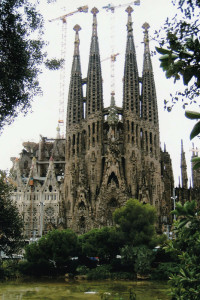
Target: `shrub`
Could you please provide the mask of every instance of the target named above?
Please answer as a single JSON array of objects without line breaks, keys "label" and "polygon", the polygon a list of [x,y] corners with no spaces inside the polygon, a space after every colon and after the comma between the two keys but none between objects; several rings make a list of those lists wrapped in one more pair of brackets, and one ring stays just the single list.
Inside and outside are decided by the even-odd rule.
[{"label": "shrub", "polygon": [[165,262],[158,264],[158,266],[154,269],[152,269],[151,275],[151,279],[156,280],[169,280],[170,275],[178,273],[179,269],[179,267],[177,263],[173,262]]},{"label": "shrub", "polygon": [[111,274],[110,273],[110,266],[108,265],[101,265],[103,266],[98,266],[97,268],[90,270],[87,274],[87,279],[90,280],[101,280],[110,278]]}]

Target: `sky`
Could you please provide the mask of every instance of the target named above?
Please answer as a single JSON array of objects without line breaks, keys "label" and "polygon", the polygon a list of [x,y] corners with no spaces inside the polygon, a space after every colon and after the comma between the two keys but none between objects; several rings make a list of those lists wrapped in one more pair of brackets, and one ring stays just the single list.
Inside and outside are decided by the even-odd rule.
[{"label": "sky", "polygon": [[[88,13],[77,13],[67,18],[66,43],[66,62],[65,99],[64,107],[66,116],[67,98],[73,54],[75,33],[73,28],[76,24],[80,25],[82,29],[79,33],[80,39],[80,53],[81,59],[82,77],[85,78],[87,74],[92,25],[92,15],[90,12],[94,6],[98,8],[99,12],[97,16],[98,26],[98,34],[102,67],[103,86],[104,98],[104,107],[109,106],[110,100],[111,83],[110,78],[110,61],[108,58],[111,54],[111,45],[113,43],[114,53],[119,53],[115,63],[115,99],[117,106],[122,106],[122,99],[123,85],[122,83],[126,42],[126,35],[127,14],[125,10],[129,4],[134,3],[126,0],[113,0],[112,4],[116,6],[114,15],[102,8],[110,3],[109,0],[53,0],[48,5],[47,0],[41,0],[38,7],[45,20],[44,27],[44,39],[48,44],[46,48],[49,58],[60,58],[61,53],[62,35],[62,24],[61,20],[49,22],[52,19],[77,10],[78,7],[85,5],[89,7]],[[21,115],[9,126],[5,127],[3,134],[0,137],[0,169],[7,170],[12,167],[11,157],[19,157],[19,154],[23,148],[22,143],[26,141],[39,142],[41,135],[50,138],[55,138],[57,125],[59,117],[60,77],[60,71],[51,71],[43,68],[43,72],[40,76],[40,84],[43,91],[42,95],[35,97],[32,106],[32,112],[25,116]],[[189,178],[191,173],[191,163],[190,165],[192,143],[190,141],[189,136],[194,122],[185,118],[181,103],[177,103],[170,113],[164,110],[164,99],[170,99],[170,94],[183,84],[181,83],[174,84],[172,79],[166,79],[162,69],[160,69],[159,55],[154,55],[152,59],[157,95],[159,114],[160,134],[161,146],[163,150],[164,142],[172,160],[175,183],[179,183],[180,169],[181,139],[182,139],[187,160]],[[150,26],[149,33],[151,50],[155,51],[156,44],[153,38],[155,30],[159,29],[167,17],[173,16],[175,12],[174,8],[169,0],[141,0],[140,6],[132,5],[134,12],[132,13],[134,41],[135,43],[138,66],[140,76],[142,75],[143,55],[144,50],[142,25],[147,21]],[[198,140],[194,140],[195,147],[198,147]],[[114,42],[111,43],[111,28]],[[189,111],[194,108],[188,107]]]}]

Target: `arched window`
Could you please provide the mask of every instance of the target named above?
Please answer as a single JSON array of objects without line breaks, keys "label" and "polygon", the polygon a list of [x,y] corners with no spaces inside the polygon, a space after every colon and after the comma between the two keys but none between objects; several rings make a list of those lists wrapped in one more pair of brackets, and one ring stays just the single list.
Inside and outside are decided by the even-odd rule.
[{"label": "arched window", "polygon": [[113,180],[117,186],[118,188],[119,186],[119,182],[117,177],[114,172],[112,172],[108,179],[108,184],[107,182],[108,186],[111,182]]}]

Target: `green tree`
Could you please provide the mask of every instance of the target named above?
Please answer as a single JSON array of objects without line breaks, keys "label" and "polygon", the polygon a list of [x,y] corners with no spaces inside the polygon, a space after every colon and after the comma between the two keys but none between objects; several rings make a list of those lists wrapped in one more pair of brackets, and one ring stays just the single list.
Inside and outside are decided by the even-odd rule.
[{"label": "green tree", "polygon": [[[31,0],[1,0],[0,3],[0,134],[2,131],[4,126],[11,123],[18,114],[20,112],[26,113],[30,110],[32,101],[34,96],[41,92],[38,76],[41,72],[40,67],[44,60],[46,55],[43,50],[45,44],[42,39],[43,17],[37,12],[36,7]],[[57,69],[61,66],[62,62],[55,59],[51,60],[46,60],[46,66],[50,69]]]},{"label": "green tree", "polygon": [[130,245],[125,245],[121,250],[122,263],[126,265],[131,269],[137,274],[144,275],[149,274],[151,269],[151,264],[155,257],[153,250],[148,248],[147,246],[141,245],[143,246],[134,247]]},{"label": "green tree", "polygon": [[176,14],[171,20],[167,19],[164,25],[157,34],[156,39],[159,39],[160,46],[156,48],[158,52],[163,55],[160,58],[162,68],[165,73],[167,78],[174,78],[175,83],[179,79],[183,78],[183,84],[187,87],[181,91],[177,91],[175,95],[172,95],[172,104],[165,100],[165,107],[170,111],[175,103],[182,97],[183,107],[188,104],[187,98],[190,103],[195,102],[199,95],[200,87],[200,39],[199,41],[200,33],[200,24],[199,20],[200,14],[200,0],[172,0],[172,2],[176,8]]},{"label": "green tree", "polygon": [[119,234],[114,227],[104,227],[100,229],[93,229],[86,233],[80,236],[79,239],[80,246],[82,250],[82,254],[86,256],[93,257],[99,257],[103,262],[107,262],[116,257],[117,254],[119,254],[119,248],[122,247],[123,243],[121,238]]},{"label": "green tree", "polygon": [[200,250],[200,212],[195,201],[187,202],[183,205],[181,203],[177,203],[176,210],[171,213],[176,213],[177,219],[174,223],[174,231],[176,238],[170,242],[166,248],[166,250],[172,253],[179,261],[179,272],[176,274],[172,274],[170,278],[171,289],[172,299],[189,300],[196,300],[200,299],[200,258],[199,254]]},{"label": "green tree", "polygon": [[21,216],[20,216],[17,208],[14,204],[11,199],[11,195],[12,191],[10,186],[7,181],[6,174],[1,171],[0,174],[0,251],[3,251],[6,255],[10,256],[15,253],[16,253],[24,246],[22,234],[23,230],[23,222]]},{"label": "green tree", "polygon": [[[200,133],[200,121],[198,121],[194,126],[191,132],[190,137],[191,140],[195,137],[199,135]],[[200,119],[200,113],[193,111],[186,111],[185,114],[186,117],[192,120],[196,120]],[[199,169],[200,167],[200,157],[194,157],[192,158],[193,166],[193,170]]]},{"label": "green tree", "polygon": [[64,230],[54,230],[49,232],[38,241],[27,246],[25,250],[25,256],[28,262],[32,264],[32,267],[38,266],[37,271],[40,270],[40,265],[44,265],[48,266],[50,265],[59,272],[67,272],[71,271],[72,260],[69,258],[77,256],[79,252],[77,235],[70,229]]},{"label": "green tree", "polygon": [[125,245],[137,246],[141,245],[145,245],[150,247],[154,247],[159,241],[159,239],[156,233],[155,227],[156,219],[157,221],[156,211],[155,207],[154,207],[149,204],[143,204],[135,199],[129,199],[126,203],[126,205],[122,207],[117,209],[114,213],[114,220],[117,227],[118,232],[120,232],[123,237]]}]

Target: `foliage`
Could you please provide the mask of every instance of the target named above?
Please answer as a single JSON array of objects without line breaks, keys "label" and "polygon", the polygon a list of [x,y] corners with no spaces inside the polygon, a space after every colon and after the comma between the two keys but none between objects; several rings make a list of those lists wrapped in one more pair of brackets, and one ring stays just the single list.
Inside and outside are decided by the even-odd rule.
[{"label": "foliage", "polygon": [[173,299],[190,300],[190,299],[195,300],[200,299],[200,258],[199,254],[200,250],[200,212],[197,208],[195,200],[190,202],[186,202],[183,206],[181,203],[177,203],[175,211],[172,212],[177,215],[178,219],[174,223],[174,231],[176,238],[172,241],[170,241],[166,249],[168,251],[175,255],[178,255],[179,261],[179,273],[171,275],[170,280],[171,288],[171,292]]},{"label": "foliage", "polygon": [[[174,97],[172,95],[172,104],[170,104],[165,99],[165,107],[170,111],[175,103],[182,97],[183,107],[189,103],[185,99],[189,99],[190,103],[195,102],[200,93],[200,51],[199,53],[200,43],[199,39],[200,35],[200,23],[199,19],[200,15],[200,0],[172,0],[172,2],[177,9],[178,12],[171,20],[167,19],[163,27],[156,34],[156,39],[159,39],[159,47],[156,47],[157,52],[161,54],[160,60],[161,64],[160,65],[165,73],[167,78],[174,78],[175,82],[181,78],[183,79],[183,83],[186,87],[184,91],[177,91]],[[163,32],[165,36],[162,36]]]},{"label": "foliage", "polygon": [[30,105],[31,100],[39,91],[38,75],[40,71],[38,66],[42,63],[44,56],[42,50],[44,43],[38,38],[31,38],[34,33],[40,33],[43,25],[43,18],[36,12],[36,8],[28,1],[24,0],[2,0],[0,6],[0,88],[0,105],[1,109],[0,122],[0,129],[6,124],[11,123],[20,110],[26,112]]},{"label": "foliage", "polygon": [[81,275],[86,275],[88,273],[89,269],[89,268],[84,265],[81,265],[77,267],[76,272]]},{"label": "foliage", "polygon": [[15,279],[19,278],[20,276],[18,260],[9,259],[7,260],[1,261],[0,266],[0,280]]},{"label": "foliage", "polygon": [[130,266],[132,266],[132,270],[134,270],[134,272],[139,274],[142,275],[146,275],[150,273],[151,268],[151,264],[154,258],[154,254],[152,250],[152,249],[147,248],[146,246],[142,246],[136,247],[126,245],[126,246],[121,249],[122,263],[124,263]]},{"label": "foliage", "polygon": [[[43,17],[37,12],[36,7],[31,0],[2,0],[0,3],[0,107],[1,111],[0,116],[0,134],[2,131],[4,126],[11,123],[18,114],[20,112],[27,113],[30,108],[33,97],[41,92],[39,85],[38,77],[41,72],[41,68],[40,67],[45,59],[46,55],[43,50],[46,43],[42,40],[43,30]],[[52,60],[48,59],[45,64],[48,68],[54,70],[59,68],[63,62],[55,59]]]},{"label": "foliage", "polygon": [[108,265],[102,265],[100,266],[99,266],[93,269],[89,270],[89,272],[87,274],[87,279],[90,280],[99,280],[106,279],[110,278],[110,266]]},{"label": "foliage", "polygon": [[[198,121],[194,126],[191,132],[190,137],[191,140],[195,137],[199,135],[200,133],[200,121]],[[195,119],[197,120],[200,119],[200,113],[193,111],[186,111],[185,114],[186,117],[192,120]],[[195,170],[199,168],[200,168],[200,157],[193,157],[192,160],[193,164],[194,162],[193,169],[194,170]]]},{"label": "foliage", "polygon": [[129,245],[134,246],[145,245],[150,247],[154,247],[160,242],[163,237],[160,238],[156,235],[155,224],[157,218],[156,215],[156,211],[155,207],[154,207],[149,204],[143,204],[135,199],[129,199],[123,207],[117,209],[114,213],[114,220],[117,226],[117,230],[123,238],[124,242],[124,245]]},{"label": "foliage", "polygon": [[161,262],[163,263],[159,263],[156,267],[151,270],[151,279],[156,280],[169,280],[171,274],[177,274],[179,270],[179,265],[175,262]]},{"label": "foliage", "polygon": [[21,216],[20,216],[17,208],[11,199],[11,188],[7,181],[6,174],[0,170],[0,251],[3,251],[6,255],[10,256],[14,253],[16,253],[21,249],[24,244],[22,238],[23,222]]},{"label": "foliage", "polygon": [[76,235],[72,230],[67,229],[65,230],[54,230],[49,232],[38,241],[27,246],[25,250],[26,250],[25,256],[28,262],[34,266],[36,264],[51,264],[57,271],[62,273],[71,272],[77,267],[76,263],[72,260],[70,258],[78,255],[78,240]]},{"label": "foliage", "polygon": [[82,250],[82,254],[86,256],[93,257],[99,257],[101,262],[104,262],[109,261],[117,255],[122,244],[122,242],[118,233],[115,228],[111,227],[104,227],[100,229],[93,229],[79,237],[79,242]]},{"label": "foliage", "polygon": [[62,59],[59,60],[55,58],[51,59],[47,59],[45,62],[45,65],[48,69],[53,70],[57,70],[61,67],[63,66],[64,62],[64,60]]},{"label": "foliage", "polygon": [[135,276],[134,272],[120,271],[116,272],[111,272],[111,274],[110,278],[113,280],[132,280],[136,279],[136,274]]}]

